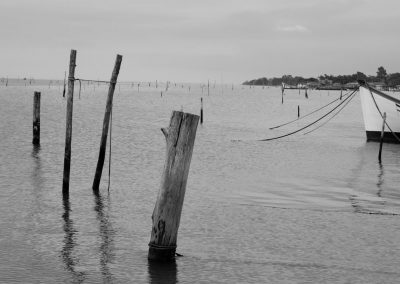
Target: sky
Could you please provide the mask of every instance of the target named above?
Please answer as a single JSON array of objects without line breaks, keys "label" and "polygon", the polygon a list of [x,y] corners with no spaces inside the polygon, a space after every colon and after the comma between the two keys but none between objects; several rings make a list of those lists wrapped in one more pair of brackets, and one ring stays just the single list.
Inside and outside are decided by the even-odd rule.
[{"label": "sky", "polygon": [[388,73],[400,72],[400,1],[394,0],[195,0],[0,0],[0,77],[62,79],[68,69],[70,49],[77,50],[76,78],[108,80],[111,75],[116,55],[123,55],[119,81],[153,81],[204,82],[208,80],[226,83],[241,83],[246,80],[263,77],[279,77],[286,74],[308,77],[316,77],[323,74],[352,74],[358,71],[375,76],[378,66],[384,66]]}]

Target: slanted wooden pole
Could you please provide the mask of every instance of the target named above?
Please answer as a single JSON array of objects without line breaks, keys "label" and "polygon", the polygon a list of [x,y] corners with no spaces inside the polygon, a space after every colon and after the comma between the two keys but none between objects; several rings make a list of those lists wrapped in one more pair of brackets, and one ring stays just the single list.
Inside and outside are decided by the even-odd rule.
[{"label": "slanted wooden pole", "polygon": [[33,136],[32,143],[35,145],[39,145],[40,143],[40,105],[41,93],[39,92],[34,92],[33,109]]},{"label": "slanted wooden pole", "polygon": [[161,184],[152,217],[153,222],[149,246],[148,259],[159,261],[174,261],[177,243],[177,235],[184,198],[190,165],[198,123],[199,116],[182,112],[174,111],[170,121],[170,126],[166,129],[162,129],[166,139],[167,148],[166,151],[166,159],[162,176]]},{"label": "slanted wooden pole", "polygon": [[106,106],[103,123],[102,133],[100,145],[99,156],[97,165],[94,179],[92,188],[95,193],[98,193],[104,163],[108,132],[109,126],[110,116],[112,108],[113,96],[121,64],[122,60],[122,55],[117,55],[115,63],[110,82],[107,100]]},{"label": "slanted wooden pole", "polygon": [[201,98],[201,103],[200,118],[200,123],[203,124],[203,98]]},{"label": "slanted wooden pole", "polygon": [[383,141],[384,136],[384,132],[386,120],[386,111],[383,115],[383,121],[381,133],[380,142],[379,153],[378,158],[380,164],[381,162],[381,157]]},{"label": "slanted wooden pole", "polygon": [[76,50],[71,50],[70,57],[69,69],[68,84],[67,103],[66,122],[66,127],[65,150],[64,161],[63,184],[63,194],[64,196],[69,194],[70,165],[71,157],[71,150],[72,128],[73,102],[74,85],[75,77],[74,79],[75,74],[76,60]]}]

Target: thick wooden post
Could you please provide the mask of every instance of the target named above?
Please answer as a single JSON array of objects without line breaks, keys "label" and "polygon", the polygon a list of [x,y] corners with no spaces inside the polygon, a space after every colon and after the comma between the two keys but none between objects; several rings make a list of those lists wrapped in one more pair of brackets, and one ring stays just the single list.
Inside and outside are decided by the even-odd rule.
[{"label": "thick wooden post", "polygon": [[40,105],[41,93],[39,92],[34,92],[33,111],[33,136],[32,143],[35,145],[39,145],[40,143]]},{"label": "thick wooden post", "polygon": [[108,132],[109,126],[110,116],[112,108],[113,96],[121,64],[122,60],[122,55],[117,55],[115,63],[110,82],[107,100],[105,112],[104,116],[102,133],[100,145],[99,156],[97,165],[94,179],[92,188],[95,193],[98,193],[104,163]]},{"label": "thick wooden post", "polygon": [[384,132],[386,120],[386,111],[383,115],[383,121],[381,133],[380,142],[379,154],[378,157],[379,163],[381,163],[381,159],[382,147],[384,135]]},{"label": "thick wooden post", "polygon": [[162,176],[161,184],[152,217],[153,224],[149,246],[148,259],[160,261],[173,261],[175,258],[175,254],[177,242],[177,235],[184,198],[189,170],[193,149],[199,116],[182,112],[174,111],[171,118],[169,128],[162,130],[166,138],[167,149],[166,150],[166,159]]},{"label": "thick wooden post", "polygon": [[75,77],[74,79],[75,74],[76,60],[76,50],[71,50],[70,57],[69,71],[68,82],[67,105],[66,120],[66,127],[65,150],[64,161],[63,184],[63,195],[68,195],[69,193],[70,164],[71,156],[71,150],[72,128],[73,102],[74,85]]}]

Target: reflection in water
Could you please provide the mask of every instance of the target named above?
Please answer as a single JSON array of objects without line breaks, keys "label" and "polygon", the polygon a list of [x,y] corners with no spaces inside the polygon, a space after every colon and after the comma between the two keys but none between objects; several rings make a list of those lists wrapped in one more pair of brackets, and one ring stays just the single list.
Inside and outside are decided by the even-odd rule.
[{"label": "reflection in water", "polygon": [[32,149],[31,156],[33,159],[33,170],[31,175],[32,179],[32,183],[36,192],[38,192],[42,187],[43,180],[42,167],[40,156],[40,145],[34,145]]},{"label": "reflection in water", "polygon": [[381,195],[382,193],[382,186],[384,182],[384,168],[382,164],[380,162],[379,165],[379,170],[377,186],[378,188],[377,196],[382,197]]},{"label": "reflection in water", "polygon": [[72,256],[73,250],[76,245],[75,239],[75,235],[77,232],[73,227],[73,222],[70,218],[70,204],[68,196],[64,194],[63,201],[64,212],[62,216],[64,221],[63,230],[64,228],[65,236],[63,242],[63,247],[61,253],[62,258],[65,265],[66,270],[72,274],[74,284],[75,283],[82,283],[85,279],[85,273],[76,271],[75,267],[78,262],[79,261]]},{"label": "reflection in water", "polygon": [[[97,214],[97,218],[99,222],[99,231],[101,239],[100,252],[100,263],[103,280],[106,283],[112,282],[113,277],[108,266],[115,258],[114,249],[114,240],[115,232],[110,223],[109,218],[109,204],[104,205],[104,201],[102,197],[98,194],[94,194],[95,198],[95,205],[94,209]],[[108,197],[108,201],[110,201],[109,196]]]},{"label": "reflection in water", "polygon": [[153,261],[148,261],[148,263],[149,283],[154,284],[159,284],[176,283],[178,282],[177,277],[177,265],[175,261],[168,263]]}]

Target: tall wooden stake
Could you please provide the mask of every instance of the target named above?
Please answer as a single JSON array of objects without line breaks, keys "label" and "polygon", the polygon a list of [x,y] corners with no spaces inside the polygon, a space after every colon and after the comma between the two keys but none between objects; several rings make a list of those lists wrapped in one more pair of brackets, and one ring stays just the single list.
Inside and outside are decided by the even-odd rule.
[{"label": "tall wooden stake", "polygon": [[69,69],[68,84],[67,103],[66,122],[66,127],[65,150],[64,161],[63,184],[63,194],[64,196],[69,194],[70,165],[71,157],[71,150],[72,128],[73,102],[75,68],[76,66],[76,50],[71,50],[70,57]]},{"label": "tall wooden stake", "polygon": [[98,193],[105,157],[107,138],[109,126],[110,116],[112,108],[113,96],[122,60],[122,55],[117,55],[115,63],[110,82],[105,112],[104,116],[102,133],[100,145],[99,156],[97,165],[94,179],[92,188],[95,193]]},{"label": "tall wooden stake", "polygon": [[383,115],[383,121],[381,134],[380,141],[379,155],[378,156],[379,163],[381,163],[381,159],[382,147],[384,135],[384,132],[386,120],[386,111]]},{"label": "tall wooden stake", "polygon": [[159,261],[174,261],[177,242],[177,236],[186,187],[189,170],[199,118],[199,116],[182,112],[174,111],[171,118],[169,128],[162,130],[166,138],[167,147],[165,164],[160,188],[152,217],[153,222],[149,246],[148,259]]},{"label": "tall wooden stake", "polygon": [[40,143],[40,105],[41,93],[39,92],[34,92],[33,111],[33,136],[32,143],[35,145],[39,145]]}]

